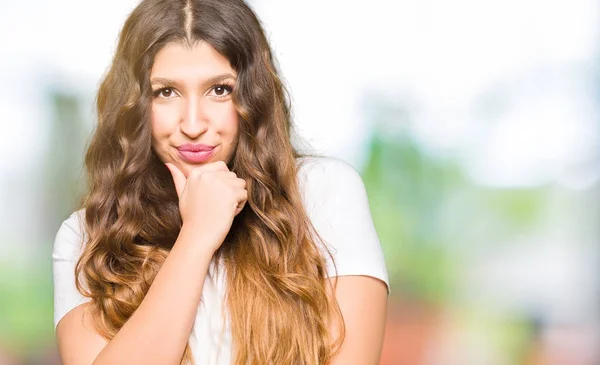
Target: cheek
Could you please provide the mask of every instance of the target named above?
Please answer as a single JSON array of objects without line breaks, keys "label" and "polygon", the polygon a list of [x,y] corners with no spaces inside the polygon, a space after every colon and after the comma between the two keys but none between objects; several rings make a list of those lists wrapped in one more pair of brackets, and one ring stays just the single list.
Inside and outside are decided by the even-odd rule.
[{"label": "cheek", "polygon": [[232,103],[230,106],[223,111],[221,119],[221,130],[223,134],[225,134],[232,140],[236,139],[237,137],[239,126],[239,116],[235,108]]},{"label": "cheek", "polygon": [[174,125],[176,125],[175,111],[171,109],[173,108],[166,105],[153,105],[151,113],[151,125],[153,138],[159,141],[163,138],[168,137],[172,133]]}]

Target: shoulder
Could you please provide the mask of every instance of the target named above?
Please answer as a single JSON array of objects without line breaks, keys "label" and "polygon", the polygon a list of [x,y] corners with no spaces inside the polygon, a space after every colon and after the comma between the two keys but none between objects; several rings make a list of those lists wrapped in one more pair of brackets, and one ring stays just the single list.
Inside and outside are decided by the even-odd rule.
[{"label": "shoulder", "polygon": [[312,156],[308,157],[302,157],[298,159],[299,168],[298,169],[299,178],[314,178],[321,179],[326,178],[336,180],[342,180],[345,178],[351,178],[355,179],[360,177],[356,170],[349,164],[342,159],[331,157],[315,157]]},{"label": "shoulder", "polygon": [[325,254],[328,276],[370,276],[381,280],[387,285],[389,281],[383,253],[371,214],[366,190],[361,177],[355,169],[345,161],[335,158],[317,158],[309,157],[300,162],[298,176],[299,186],[308,216],[321,242],[325,244],[331,256]]},{"label": "shoulder", "polygon": [[61,319],[71,310],[81,304],[90,300],[82,296],[76,287],[75,270],[76,263],[81,255],[85,243],[87,239],[84,228],[85,217],[84,210],[79,210],[69,215],[62,223],[57,232],[54,242],[52,254],[54,297],[54,322],[55,328]]},{"label": "shoulder", "polygon": [[350,199],[357,194],[364,194],[364,184],[358,172],[348,163],[341,159],[332,157],[301,157],[298,162],[298,182],[300,190],[305,199],[320,199],[326,197],[330,199],[336,196],[341,196],[346,199]]},{"label": "shoulder", "polygon": [[61,224],[56,234],[53,249],[53,257],[56,259],[70,259],[79,255],[81,249],[86,237],[84,226],[85,209],[81,209],[70,214]]},{"label": "shoulder", "polygon": [[327,205],[346,205],[355,203],[363,199],[366,194],[364,183],[358,172],[348,163],[341,159],[333,157],[303,157],[298,160],[299,165],[298,170],[298,185],[304,201],[309,210],[316,205],[320,206]]}]

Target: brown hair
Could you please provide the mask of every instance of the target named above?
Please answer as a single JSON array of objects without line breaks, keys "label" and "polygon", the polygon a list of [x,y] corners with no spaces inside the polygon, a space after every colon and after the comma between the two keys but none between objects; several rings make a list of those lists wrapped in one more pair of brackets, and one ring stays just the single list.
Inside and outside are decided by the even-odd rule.
[{"label": "brown hair", "polygon": [[[82,202],[88,241],[76,267],[77,289],[90,299],[99,333],[110,340],[139,306],[177,237],[182,224],[175,190],[170,173],[154,152],[151,145],[150,109],[152,93],[149,76],[156,53],[169,42],[206,42],[228,59],[238,76],[233,93],[233,101],[240,118],[238,145],[229,167],[246,181],[249,195],[246,207],[236,218],[222,246],[215,254],[215,259],[222,259],[227,273],[226,303],[231,321],[234,346],[234,364],[326,364],[343,339],[343,324],[339,307],[326,288],[329,284],[323,252],[328,253],[312,226],[303,206],[297,180],[299,154],[292,145],[289,98],[278,76],[272,54],[260,22],[250,8],[242,0],[144,0],[134,9],[124,25],[111,66],[100,86],[97,97],[98,124],[85,157],[89,186]],[[342,326],[341,336],[333,342],[327,325],[336,318]],[[193,362],[188,344],[181,363]]]}]

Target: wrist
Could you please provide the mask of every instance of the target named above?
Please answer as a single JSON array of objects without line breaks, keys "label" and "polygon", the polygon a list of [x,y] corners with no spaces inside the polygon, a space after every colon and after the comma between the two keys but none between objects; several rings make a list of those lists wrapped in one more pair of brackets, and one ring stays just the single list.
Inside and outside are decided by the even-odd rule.
[{"label": "wrist", "polygon": [[217,242],[216,238],[212,237],[204,231],[204,232],[198,229],[193,225],[189,224],[183,224],[178,237],[176,243],[180,243],[180,245],[184,245],[193,247],[195,251],[199,252],[201,254],[206,255],[211,257],[218,248],[221,242]]}]

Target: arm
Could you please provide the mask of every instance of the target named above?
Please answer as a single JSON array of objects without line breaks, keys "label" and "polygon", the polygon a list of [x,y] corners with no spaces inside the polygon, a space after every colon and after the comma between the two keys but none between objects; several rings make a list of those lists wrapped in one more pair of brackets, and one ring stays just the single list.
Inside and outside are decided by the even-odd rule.
[{"label": "arm", "polygon": [[181,232],[174,246],[157,275],[142,303],[113,339],[109,343],[94,330],[92,319],[87,311],[87,304],[80,305],[68,313],[59,323],[57,327],[58,346],[64,365],[99,364],[179,364],[193,325],[205,278],[212,255],[205,247],[213,246],[199,241],[195,232],[184,227]]},{"label": "arm", "polygon": [[[338,352],[328,365],[378,365],[383,342],[388,294],[388,277],[384,257],[377,233],[374,226],[365,187],[359,174],[348,163],[335,159],[314,159],[311,164],[306,164],[302,174],[304,191],[304,199],[312,222],[319,235],[329,247],[335,266],[326,254],[329,280],[334,287],[329,289],[329,295],[335,287],[334,296],[340,308],[345,326],[345,338]],[[337,338],[340,333],[337,321],[332,321],[328,327],[333,339]]]},{"label": "arm", "polygon": [[[340,307],[345,325],[345,338],[339,351],[331,360],[330,365],[375,365],[379,364],[384,337],[386,316],[388,292],[385,283],[372,277],[364,276],[342,276],[330,279],[333,285],[337,285],[335,292],[335,297]],[[333,321],[330,325],[330,331],[335,339],[339,334],[339,329]]]},{"label": "arm", "polygon": [[[214,253],[223,242],[231,226],[233,219],[243,208],[247,199],[246,182],[228,170],[224,162],[220,161],[195,168],[186,176],[173,164],[166,165],[171,171],[179,198],[179,208],[183,223],[180,233],[172,249],[159,270],[148,292],[134,313],[109,343],[95,331],[86,305],[81,305],[70,311],[58,322],[57,333],[60,354],[65,365],[103,364],[179,364],[192,329],[207,272]],[[63,246],[69,246],[70,237],[59,233],[55,246],[57,263],[60,259]],[[75,289],[64,285],[66,279],[61,277],[58,295],[71,292]]]}]

